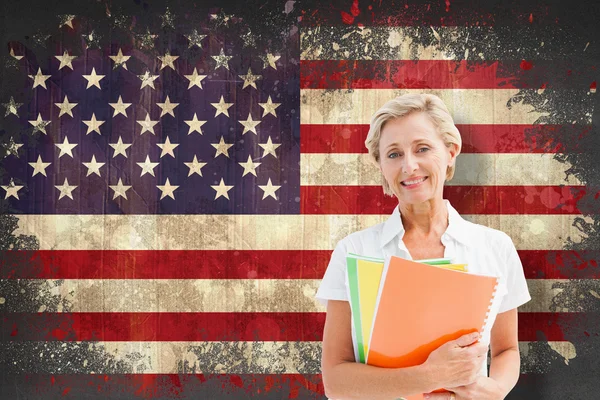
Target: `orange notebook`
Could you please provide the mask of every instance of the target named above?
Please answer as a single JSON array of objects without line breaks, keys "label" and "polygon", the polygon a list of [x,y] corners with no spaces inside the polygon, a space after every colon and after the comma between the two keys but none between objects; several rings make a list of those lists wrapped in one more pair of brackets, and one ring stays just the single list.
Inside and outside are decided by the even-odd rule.
[{"label": "orange notebook", "polygon": [[487,313],[493,302],[498,281],[497,277],[486,276],[441,268],[392,256],[389,262],[384,269],[378,296],[367,358],[367,364],[383,367],[401,368],[423,364],[427,359],[429,354],[443,344],[466,334],[477,331],[481,333],[486,323]]}]

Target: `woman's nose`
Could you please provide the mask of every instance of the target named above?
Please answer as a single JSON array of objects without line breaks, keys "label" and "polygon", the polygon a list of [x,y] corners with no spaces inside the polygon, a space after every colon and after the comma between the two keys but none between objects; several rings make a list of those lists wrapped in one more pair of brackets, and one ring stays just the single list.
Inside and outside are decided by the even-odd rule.
[{"label": "woman's nose", "polygon": [[403,173],[409,175],[413,173],[417,168],[418,167],[416,159],[413,156],[405,154],[403,161],[402,168]]}]

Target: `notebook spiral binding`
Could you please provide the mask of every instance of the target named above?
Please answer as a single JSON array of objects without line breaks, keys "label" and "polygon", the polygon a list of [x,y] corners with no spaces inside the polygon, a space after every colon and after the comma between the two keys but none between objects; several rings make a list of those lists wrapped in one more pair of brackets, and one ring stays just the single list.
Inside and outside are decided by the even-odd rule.
[{"label": "notebook spiral binding", "polygon": [[494,305],[498,291],[498,288],[500,283],[498,278],[496,278],[496,283],[491,297],[483,324],[479,332],[482,336],[489,330],[491,330],[491,326],[488,326],[492,323],[489,319],[490,312]]}]

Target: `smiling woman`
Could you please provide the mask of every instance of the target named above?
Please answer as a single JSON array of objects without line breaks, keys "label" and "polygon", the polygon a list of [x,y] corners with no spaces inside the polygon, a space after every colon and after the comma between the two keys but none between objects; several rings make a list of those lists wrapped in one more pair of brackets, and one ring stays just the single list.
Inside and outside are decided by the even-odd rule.
[{"label": "smiling woman", "polygon": [[[517,334],[517,308],[531,299],[521,263],[512,240],[503,232],[464,220],[443,196],[444,183],[453,177],[457,158],[462,146],[461,136],[441,98],[428,94],[408,94],[389,101],[374,114],[365,144],[371,159],[381,172],[384,194],[397,197],[398,205],[385,222],[347,236],[337,244],[316,296],[328,308],[323,338],[322,368],[324,385],[328,397],[336,399],[394,399],[399,397],[465,400],[469,399],[488,400],[503,399],[514,386],[519,376],[520,361]],[[376,258],[402,257],[410,260],[447,257],[455,262],[469,265],[469,272],[499,277],[498,303],[490,309],[488,320],[493,328],[480,336],[466,335],[437,348],[422,365],[406,368],[380,368],[355,362],[351,334],[351,313],[346,292],[346,256],[349,252]],[[487,353],[491,345],[491,361],[489,377],[487,367]],[[429,393],[438,388],[446,388],[450,393]]]}]

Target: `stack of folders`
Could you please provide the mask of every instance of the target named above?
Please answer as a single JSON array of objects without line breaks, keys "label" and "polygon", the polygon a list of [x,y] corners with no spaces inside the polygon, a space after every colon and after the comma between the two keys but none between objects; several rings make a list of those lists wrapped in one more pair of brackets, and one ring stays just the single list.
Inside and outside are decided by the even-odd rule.
[{"label": "stack of folders", "polygon": [[[347,257],[348,292],[352,314],[352,333],[356,362],[390,368],[403,368],[422,364],[426,361],[430,353],[445,343],[466,334],[477,331],[482,334],[487,321],[487,316],[495,297],[498,277],[469,273],[466,264],[454,264],[447,258],[412,261],[392,256],[387,263],[383,260],[349,253]],[[408,399],[422,399],[421,394]]]}]

